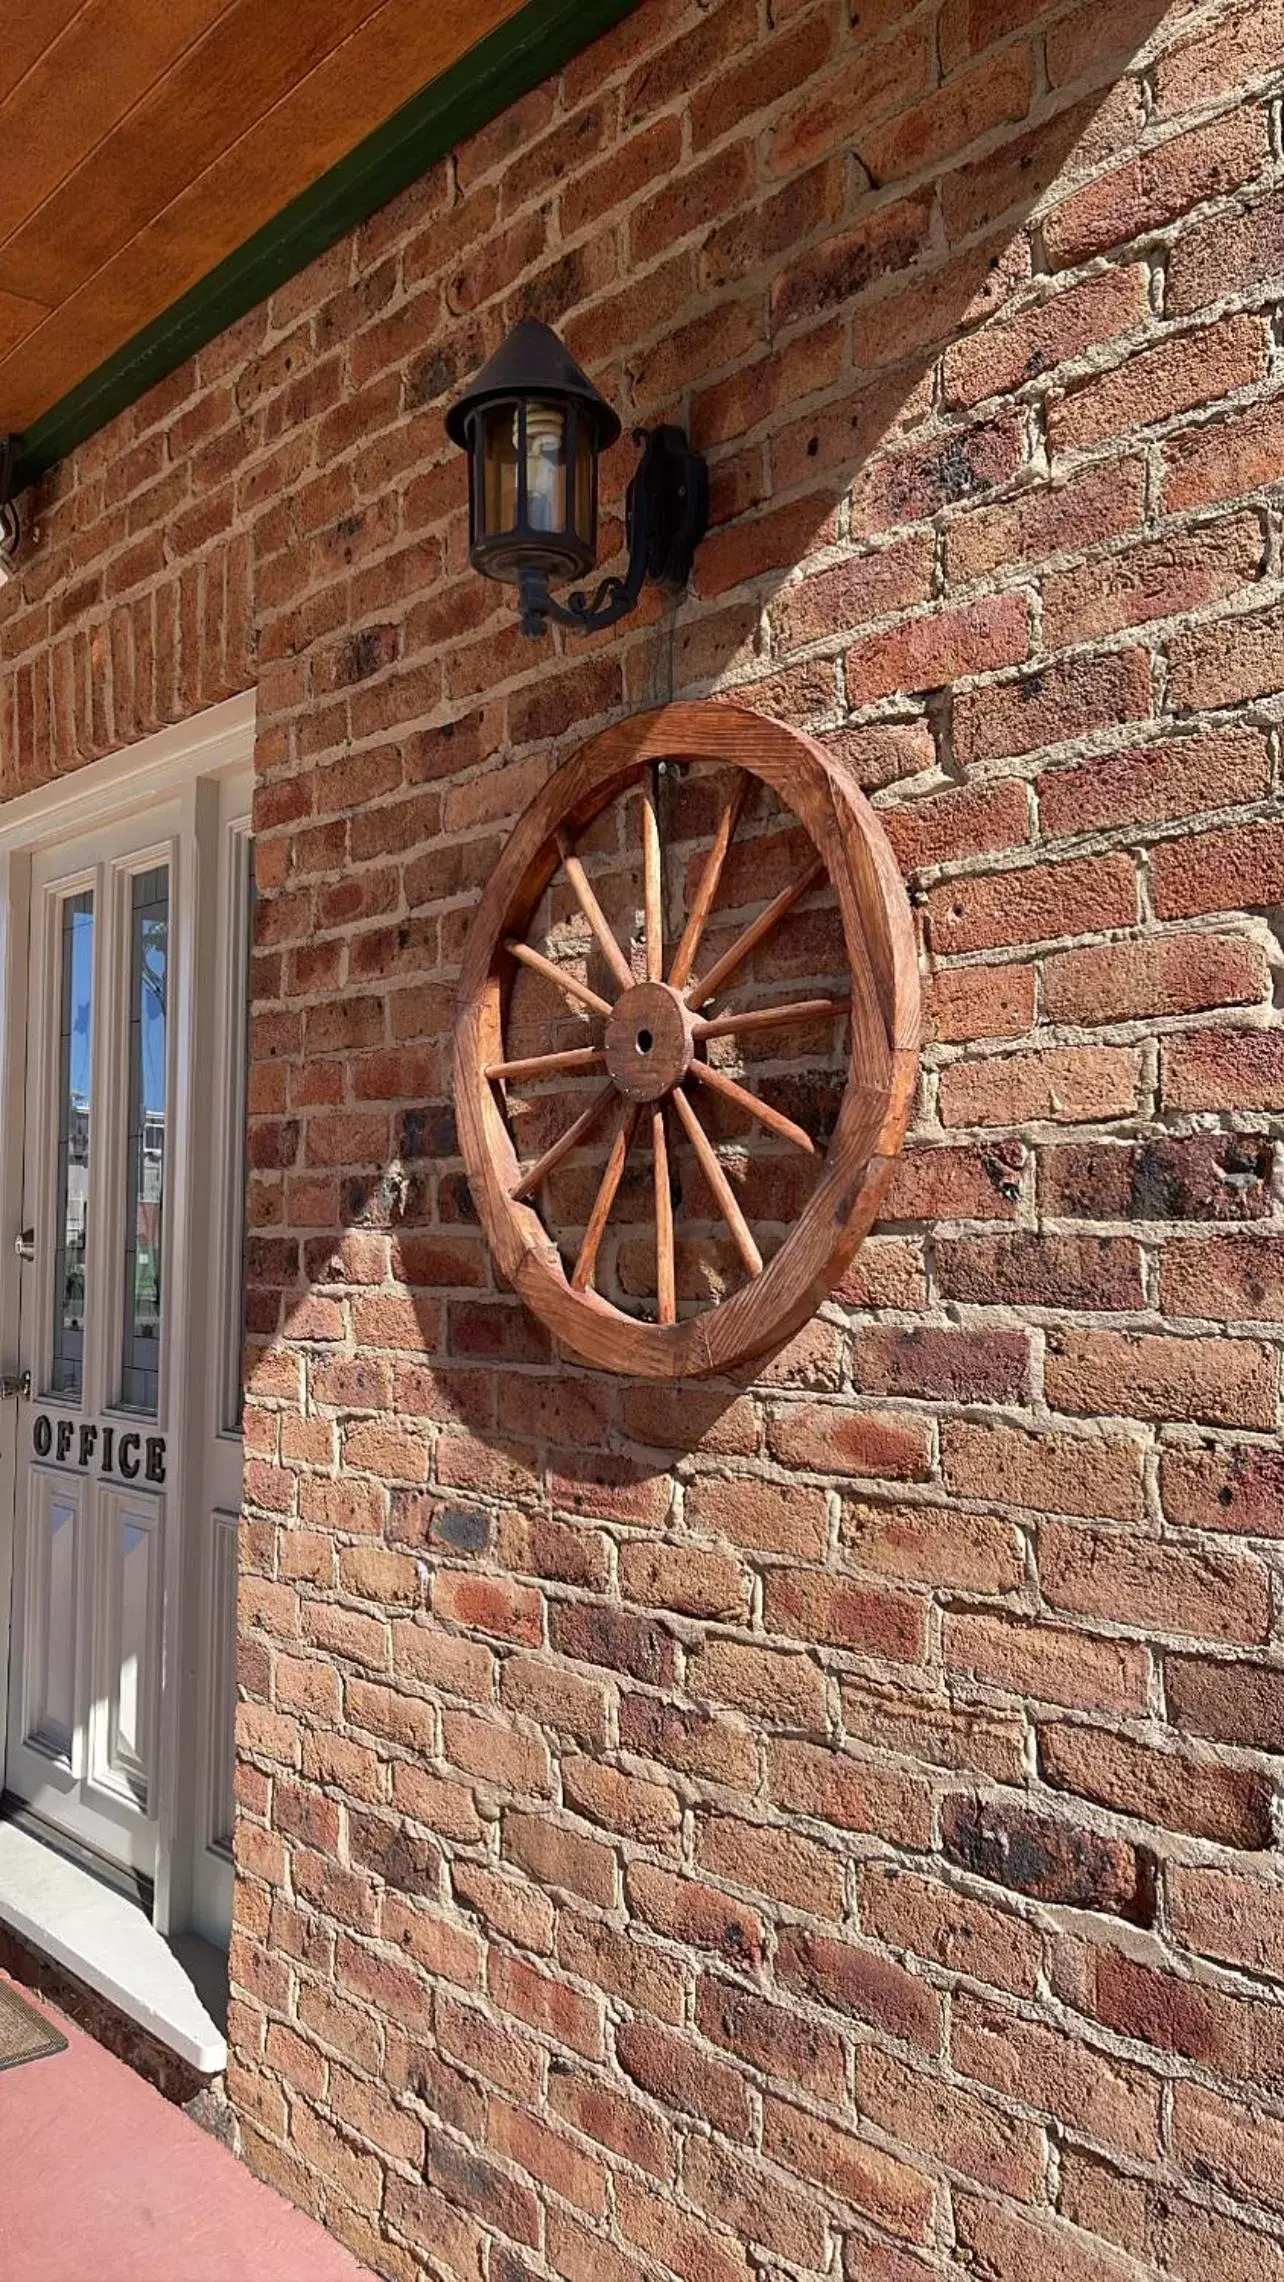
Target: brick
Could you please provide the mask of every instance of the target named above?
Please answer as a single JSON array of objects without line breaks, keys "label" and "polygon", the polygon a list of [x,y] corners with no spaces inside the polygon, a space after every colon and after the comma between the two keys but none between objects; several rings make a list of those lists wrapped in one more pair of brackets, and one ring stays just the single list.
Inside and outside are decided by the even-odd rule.
[{"label": "brick", "polygon": [[1284,1531],[1284,1458],[1273,1448],[1248,1446],[1224,1451],[1182,1448],[1165,1451],[1161,1461],[1161,1496],[1166,1517],[1181,1526],[1233,1531],[1247,1535],[1274,1536]]},{"label": "brick", "polygon": [[956,2197],[956,2235],[962,2255],[978,2270],[1006,2278],[1038,2273],[1056,2274],[1059,2282],[1132,2282],[1133,2269],[1125,2258],[1060,2223],[1047,2222],[972,2195]]},{"label": "brick", "polygon": [[923,1479],[930,1470],[930,1445],[926,1426],[895,1414],[795,1405],[774,1415],[768,1422],[768,1445],[774,1458],[786,1466],[830,1473],[901,1479]]},{"label": "brick", "polygon": [[995,1515],[964,1512],[951,1505],[920,1503],[893,1504],[860,1499],[845,1502],[841,1520],[842,1541],[854,1566],[908,1581],[999,1592],[1017,1587],[1023,1574],[1022,1550],[1012,1524]]},{"label": "brick", "polygon": [[1164,1106],[1170,1109],[1212,1109],[1243,1108],[1273,1110],[1284,1107],[1284,1030],[1261,1029],[1194,1030],[1165,1042],[1162,1058],[1161,1093]]},{"label": "brick", "polygon": [[1086,1046],[1016,1052],[952,1064],[940,1074],[941,1121],[948,1126],[1015,1126],[1032,1119],[1074,1123],[1125,1115],[1136,1109],[1141,1062],[1135,1048]]},{"label": "brick", "polygon": [[1284,2160],[1284,2139],[1278,2119],[1195,2084],[1180,2083],[1174,2087],[1173,2136],[1177,2159],[1190,2179],[1213,2180],[1237,2202],[1259,2204],[1278,2210],[1281,2202],[1281,2164]]},{"label": "brick", "polygon": [[[1006,1801],[972,1796],[948,1800],[942,1816],[942,1850],[946,1858],[971,1874],[1044,1902],[1105,1913],[1149,1924],[1155,1903],[1152,1865],[1133,1847]],[[984,2175],[967,2165],[973,2176]]]},{"label": "brick", "polygon": [[862,706],[893,692],[926,690],[1019,663],[1027,656],[1030,646],[1028,608],[1024,596],[992,597],[954,609],[928,613],[884,634],[872,635],[847,650],[844,661],[847,686],[853,702]]},{"label": "brick", "polygon": [[[1276,1322],[1284,1318],[1284,1249],[1276,1236],[1243,1233],[1205,1242],[1189,1242],[1167,1249],[1162,1260],[1160,1294],[1162,1307],[1167,1314],[1211,1316],[1232,1322],[1243,1319]],[[1248,1158],[1256,1179],[1260,1160],[1250,1145],[1237,1154]]]},{"label": "brick", "polygon": [[946,1615],[942,1653],[947,1669],[1010,1694],[1085,1710],[1143,1714],[1147,1708],[1149,1661],[1144,1647],[1131,1641],[1099,1638],[1042,1621],[1032,1622],[1004,1615],[959,1611]]},{"label": "brick", "polygon": [[1156,424],[1267,378],[1266,334],[1261,320],[1245,316],[1231,318],[1141,351],[1117,369],[1074,386],[1049,412],[1049,442],[1057,454]]},{"label": "brick", "polygon": [[[907,872],[972,855],[1023,844],[1029,837],[1028,805],[1024,787],[1011,781],[981,788],[973,787],[883,808],[880,816],[903,871]],[[936,978],[933,1011],[939,1021],[942,978]]]},{"label": "brick", "polygon": [[777,1977],[819,2004],[860,2019],[926,2051],[938,2051],[941,2037],[941,2000],[925,1981],[866,1946],[840,1941],[799,1926],[789,1926],[781,1932],[777,1963]]},{"label": "brick", "polygon": [[696,1849],[697,1864],[714,1875],[821,1918],[837,1922],[842,1916],[844,1883],[841,1860],[827,1848],[787,1830],[755,1825],[730,1816],[711,1815],[700,1829]]},{"label": "brick", "polygon": [[686,2282],[749,2282],[750,2269],[742,2246],[727,2234],[715,2234],[697,2221],[676,2210],[671,2200],[654,2194],[622,2175],[617,2182],[617,2203],[619,2222],[625,2234],[647,2251],[653,2262],[658,2256]]},{"label": "brick", "polygon": [[1274,1351],[1247,1340],[1179,1339],[1121,1333],[1066,1331],[1049,1335],[1044,1387],[1051,1407],[1087,1415],[1109,1412],[1160,1419],[1195,1419],[1217,1424],[1270,1427],[1276,1422],[1277,1370]]},{"label": "brick", "polygon": [[1284,405],[1276,398],[1232,413],[1213,428],[1197,426],[1169,437],[1161,448],[1163,503],[1168,513],[1257,492],[1273,482],[1284,430]]},{"label": "brick", "polygon": [[771,1743],[768,1752],[769,1787],[774,1800],[781,1808],[848,1829],[876,1832],[899,1843],[927,1846],[931,1837],[930,1807],[926,1791],[907,1776],[881,1770],[848,1754],[797,1741]]},{"label": "brick", "polygon": [[1258,1003],[1269,989],[1269,971],[1261,947],[1240,937],[1219,937],[1201,932],[1077,950],[1048,958],[1044,968],[1044,1009],[1053,1020],[1076,1022],[1127,1020],[1149,1015],[1204,1011],[1218,1006]]},{"label": "brick", "polygon": [[1075,740],[1088,731],[1148,719],[1152,710],[1151,670],[1148,654],[1136,648],[1104,654],[1075,657],[1041,666],[1016,681],[980,691],[961,693],[954,707],[953,734],[955,758],[966,767],[997,758],[1015,757]]},{"label": "brick", "polygon": [[926,1030],[940,1042],[960,1042],[1016,1036],[1033,1027],[1036,1009],[1036,973],[1033,964],[1010,962],[1000,965],[974,966],[953,969],[939,968],[931,978]]},{"label": "brick", "polygon": [[948,1330],[921,1326],[906,1330],[888,1326],[874,1326],[858,1334],[855,1370],[860,1385],[870,1393],[932,1397],[948,1401],[1020,1402],[1027,1392],[1029,1376],[1029,1340],[1023,1332]]},{"label": "brick", "polygon": [[1224,1868],[1174,1865],[1168,1880],[1171,1920],[1175,1937],[1185,1947],[1209,1957],[1278,1979],[1284,1970],[1284,1890],[1266,1878],[1239,1876]]},{"label": "brick", "polygon": [[1141,1267],[1138,1247],[1125,1237],[1044,1236],[1020,1233],[943,1239],[938,1249],[938,1275],[943,1296],[975,1304],[1059,1308],[1133,1308],[1142,1304]]},{"label": "brick", "polygon": [[947,1487],[957,1494],[993,1500],[995,1484],[1001,1482],[1007,1495],[1004,1502],[1039,1510],[1129,1520],[1140,1519],[1143,1508],[1141,1451],[1134,1442],[1095,1436],[1039,1433],[1016,1427],[948,1421],[942,1429],[942,1462]]},{"label": "brick", "polygon": [[1156,848],[1151,862],[1155,911],[1162,919],[1210,912],[1271,907],[1284,900],[1284,824],[1266,823],[1246,826],[1234,831],[1201,834]]},{"label": "brick", "polygon": [[886,125],[862,137],[863,161],[877,180],[895,179],[933,165],[1001,125],[1024,120],[1033,95],[1032,55],[1023,44],[965,72]]},{"label": "brick", "polygon": [[1173,1543],[1134,1536],[1098,1536],[1049,1521],[1041,1535],[1039,1563],[1042,1588],[1054,1606],[1144,1629],[1244,1642],[1266,1639],[1269,1632],[1269,1582],[1263,1566],[1253,1558],[1202,1547],[1191,1550]]},{"label": "brick", "polygon": [[1230,1663],[1209,1658],[1171,1654],[1164,1658],[1164,1685],[1169,1718],[1183,1731],[1269,1753],[1284,1750],[1284,1674],[1267,1665],[1240,1660]]},{"label": "brick", "polygon": [[1011,1220],[1020,1196],[1024,1151],[1020,1143],[997,1142],[987,1146],[909,1147],[898,1161],[883,1216],[890,1220]]},{"label": "brick", "polygon": [[1269,1784],[1254,1773],[1194,1761],[1091,1728],[1053,1726],[1039,1730],[1040,1756],[1044,1776],[1052,1785],[1158,1827],[1254,1851],[1271,1843],[1271,1792]]},{"label": "brick", "polygon": [[1025,1718],[956,1700],[929,1688],[911,1688],[900,1675],[893,1681],[846,1677],[841,1688],[844,1730],[853,1740],[936,1767],[956,1769],[1008,1781],[1023,1779]]},{"label": "brick", "polygon": [[960,1976],[1018,1996],[1033,1996],[1041,1972],[1042,1942],[1035,1929],[1022,1918],[927,1877],[910,1875],[882,1864],[869,1864],[862,1868],[860,1890],[861,1919],[865,1930],[894,1948],[906,1950],[937,1965],[952,1976]]},{"label": "brick", "polygon": [[717,2222],[732,2231],[739,2242],[759,2245],[769,2251],[818,2271],[824,2263],[827,2232],[824,2221],[811,2198],[789,2187],[779,2175],[744,2156],[694,2137],[686,2153],[683,2184],[690,2199]]},{"label": "brick", "polygon": [[844,2043],[834,2031],[803,2019],[794,2008],[776,2004],[731,1982],[704,1975],[699,1983],[696,2001],[696,2026],[707,2039],[765,2074],[797,2083],[818,2099],[841,2103],[845,2090],[846,2064]]},{"label": "brick", "polygon": [[1277,193],[1250,207],[1222,215],[1213,222],[1189,229],[1178,238],[1168,259],[1167,303],[1175,315],[1188,314],[1226,295],[1261,285],[1278,277],[1284,241],[1284,202]]},{"label": "brick", "polygon": [[[1214,736],[1194,736],[1118,754],[1103,755],[1082,766],[1046,773],[1039,779],[1038,796],[1043,830],[1054,835],[1120,825],[1139,825],[1237,805],[1263,797],[1269,781],[1263,744],[1257,732],[1235,730]],[[1154,859],[1171,887],[1176,866],[1173,851],[1181,844],[1174,841],[1154,850]],[[1175,906],[1157,906],[1162,917],[1178,916]]]},{"label": "brick", "polygon": [[929,901],[932,948],[944,955],[1134,925],[1138,916],[1136,876],[1132,861],[1121,853],[958,877],[933,889]]},{"label": "brick", "polygon": [[821,1673],[806,1657],[738,1641],[708,1639],[688,1661],[687,1688],[697,1699],[728,1705],[768,1724],[790,1724],[814,1733],[824,1726],[824,1688]]},{"label": "brick", "polygon": [[[1052,1216],[1101,1220],[1197,1221],[1224,1222],[1255,1219],[1268,1212],[1272,1161],[1269,1145],[1256,1137],[1229,1135],[1187,1135],[1137,1144],[1093,1142],[1055,1146],[1043,1151],[1038,1172],[1041,1210]],[[1222,1261],[1200,1262],[1196,1247],[1187,1270],[1183,1263],[1185,1246],[1169,1251],[1160,1273],[1169,1279],[1168,1313],[1192,1312],[1178,1304],[1186,1275],[1206,1271],[1229,1288],[1240,1273],[1253,1274],[1253,1246],[1249,1243],[1237,1268],[1238,1247],[1230,1247]]]},{"label": "brick", "polygon": [[1245,513],[1193,531],[1167,536],[1044,579],[1044,640],[1050,648],[1062,648],[1150,621],[1173,618],[1234,595],[1261,577],[1265,562],[1262,527],[1256,514]]},{"label": "brick", "polygon": [[726,1962],[752,1970],[762,1963],[764,1936],[762,1921],[754,1909],[698,1879],[683,1878],[641,1863],[630,1864],[625,1878],[629,1908],[655,1931],[674,1940],[717,1952]]},{"label": "brick", "polygon": [[1109,251],[1179,219],[1197,205],[1252,181],[1267,165],[1266,121],[1261,110],[1238,111],[1155,145],[1066,199],[1042,220],[1042,240],[1055,267],[1067,267]]},{"label": "brick", "polygon": [[1281,19],[1277,0],[1268,0],[1266,6],[1230,9],[1223,21],[1200,27],[1193,35],[1174,44],[1156,65],[1156,88],[1160,115],[1172,115],[1220,94],[1228,86],[1239,85],[1275,68]]}]

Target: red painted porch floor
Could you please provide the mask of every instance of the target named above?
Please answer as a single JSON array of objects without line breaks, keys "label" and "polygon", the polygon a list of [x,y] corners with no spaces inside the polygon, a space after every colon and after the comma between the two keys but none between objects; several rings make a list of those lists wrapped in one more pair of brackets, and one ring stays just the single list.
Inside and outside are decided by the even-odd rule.
[{"label": "red painted porch floor", "polygon": [[160,2094],[50,2006],[41,2005],[69,2039],[67,2052],[0,2072],[0,2282],[368,2282],[366,2271],[323,2229],[253,2177],[246,2167]]}]

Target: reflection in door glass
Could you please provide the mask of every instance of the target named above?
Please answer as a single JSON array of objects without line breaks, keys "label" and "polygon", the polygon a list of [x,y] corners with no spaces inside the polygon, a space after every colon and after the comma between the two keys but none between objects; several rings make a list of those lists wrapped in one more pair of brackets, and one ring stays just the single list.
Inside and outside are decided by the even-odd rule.
[{"label": "reflection in door glass", "polygon": [[58,1079],[59,1140],[51,1391],[79,1400],[83,1384],[86,1254],[90,1128],[90,1080],[92,1040],[93,894],[87,891],[62,903],[60,958],[60,1029]]},{"label": "reflection in door glass", "polygon": [[127,1407],[155,1415],[159,1400],[159,1363],[162,1316],[162,1240],[166,1128],[169,869],[161,867],[133,878],[130,926],[129,1079],[126,1180],[125,1311],[120,1400]]}]

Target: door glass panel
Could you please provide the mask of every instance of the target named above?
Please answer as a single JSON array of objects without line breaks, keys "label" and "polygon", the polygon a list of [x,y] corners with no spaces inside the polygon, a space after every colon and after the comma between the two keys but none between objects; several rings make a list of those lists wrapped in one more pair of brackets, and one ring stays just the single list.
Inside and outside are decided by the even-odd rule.
[{"label": "door glass panel", "polygon": [[162,1251],[166,1124],[169,939],[169,868],[161,867],[133,878],[130,919],[129,1075],[126,1178],[126,1232],[121,1400],[125,1406],[154,1416],[159,1403],[159,1361],[163,1306]]},{"label": "door glass panel", "polygon": [[58,1067],[58,1157],[51,1392],[79,1400],[83,1385],[90,1118],[94,901],[91,891],[66,899],[61,908],[60,955],[60,1021]]}]

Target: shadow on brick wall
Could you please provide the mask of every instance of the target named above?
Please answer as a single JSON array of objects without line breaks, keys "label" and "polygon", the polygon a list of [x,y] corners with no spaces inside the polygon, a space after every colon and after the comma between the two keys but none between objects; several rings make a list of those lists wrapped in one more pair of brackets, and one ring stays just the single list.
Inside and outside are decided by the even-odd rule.
[{"label": "shadow on brick wall", "polygon": [[[1045,496],[1095,538],[1110,535],[1111,502],[1080,487],[1050,494],[1049,457],[1094,440],[1091,391],[1116,342],[1148,317],[1152,282],[1144,254],[1110,265],[1120,180],[1101,163],[1125,165],[1155,98],[1152,80],[1128,76],[1137,51],[1167,12],[1159,1],[1063,14],[1036,51],[1024,41],[971,57],[1035,11],[973,1],[948,13],[957,44],[942,85],[867,129],[869,50],[834,56],[832,10],[810,10],[761,57],[730,62],[692,97],[710,157],[663,180],[631,231],[647,275],[604,296],[594,233],[523,279],[478,314],[450,290],[420,392],[434,418],[510,321],[531,312],[554,324],[631,422],[683,418],[711,462],[713,518],[689,601],[666,608],[653,595],[622,633],[533,658],[508,609],[460,567],[438,620],[438,642],[466,642],[475,677],[420,752],[418,780],[442,782],[444,830],[465,848],[425,852],[406,881],[411,916],[368,955],[370,984],[411,972],[430,916],[441,918],[443,967],[456,962],[473,904],[515,813],[549,769],[605,719],[677,696],[724,694],[814,730],[883,804],[906,873],[946,852],[953,815],[921,831],[934,800],[957,794],[969,756],[957,742],[955,684],[973,724],[988,702],[984,676],[1020,667],[1032,653],[1028,597],[997,590],[1023,545],[1018,513],[1004,526],[1000,506]],[[285,1295],[286,1336],[317,1337],[319,1312],[356,1289],[357,1347],[425,1352],[385,1381],[367,1357],[315,1367],[317,1399],[444,1422],[433,1486],[397,1493],[391,1530],[402,1542],[465,1541],[469,1495],[518,1500],[542,1488],[557,1508],[648,1522],[663,1517],[672,1466],[696,1447],[733,1457],[756,1451],[748,1384],[832,1388],[834,1344],[823,1321],[741,1380],[664,1389],[567,1366],[519,1303],[494,1287],[456,1151],[445,1040],[449,987],[431,986],[423,1036],[404,1039],[406,1081],[425,1075],[418,1103],[397,1113],[392,1161],[342,1173],[343,1229],[306,1242],[307,1296]],[[250,1338],[270,1343],[282,1321],[268,1232],[251,1242]],[[904,1305],[894,1248],[839,1295],[849,1305]],[[744,75],[772,68],[785,74],[756,142],[724,141],[752,104]],[[414,670],[357,630],[348,639],[347,685]],[[397,1476],[396,1426],[373,1418],[353,1460]],[[683,59],[663,50],[635,104],[639,133]],[[607,542],[616,541],[629,449],[621,445],[606,475]],[[463,472],[444,443],[426,476],[442,499],[462,498]],[[899,68],[914,72],[923,11],[908,11]],[[543,1562],[582,1557],[550,1524]],[[370,1293],[387,1260],[406,1300]],[[1043,692],[1034,672],[1015,686],[1023,702]]]}]

